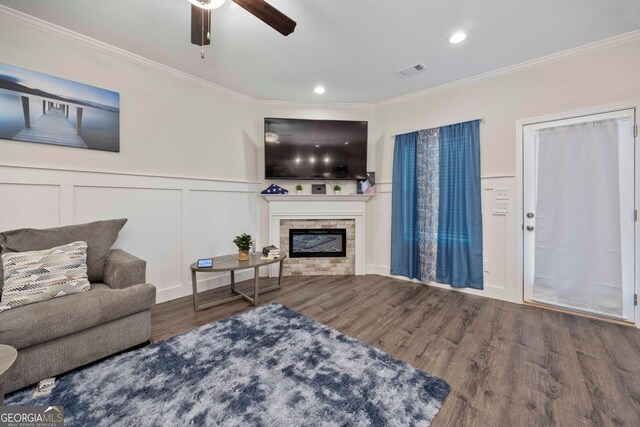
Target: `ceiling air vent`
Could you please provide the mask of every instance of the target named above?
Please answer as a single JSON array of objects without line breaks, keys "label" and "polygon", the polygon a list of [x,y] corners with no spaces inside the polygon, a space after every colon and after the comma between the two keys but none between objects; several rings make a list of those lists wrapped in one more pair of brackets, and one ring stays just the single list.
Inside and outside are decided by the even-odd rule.
[{"label": "ceiling air vent", "polygon": [[403,79],[416,75],[425,71],[426,69],[425,65],[421,63],[419,63],[400,70],[395,72],[395,74],[399,77]]}]

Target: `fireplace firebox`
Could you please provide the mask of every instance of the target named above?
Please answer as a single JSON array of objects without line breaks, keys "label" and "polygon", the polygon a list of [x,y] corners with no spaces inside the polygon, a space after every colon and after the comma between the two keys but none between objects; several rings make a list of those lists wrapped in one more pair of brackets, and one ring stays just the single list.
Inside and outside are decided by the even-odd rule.
[{"label": "fireplace firebox", "polygon": [[289,255],[291,258],[312,257],[346,257],[346,229],[322,228],[324,229],[289,229]]}]

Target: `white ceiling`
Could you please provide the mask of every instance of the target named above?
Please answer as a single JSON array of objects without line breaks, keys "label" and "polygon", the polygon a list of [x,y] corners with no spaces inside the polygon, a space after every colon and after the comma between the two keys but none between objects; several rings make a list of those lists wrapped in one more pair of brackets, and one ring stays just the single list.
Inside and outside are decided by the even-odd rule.
[{"label": "white ceiling", "polygon": [[[190,5],[187,0],[0,0],[2,4],[258,99],[293,101],[319,101],[331,103],[374,103],[512,65],[638,29],[640,25],[640,0],[634,0],[317,0],[270,0],[271,4],[299,23],[294,34],[284,37],[230,1],[213,13],[213,44],[206,49],[206,60],[200,60],[199,47],[190,44]],[[403,80],[395,76],[394,71],[419,62],[427,66],[428,72]],[[446,38],[457,29],[469,32],[468,40],[459,45],[449,45]],[[314,94],[313,87],[323,84],[328,90],[323,96]]]}]

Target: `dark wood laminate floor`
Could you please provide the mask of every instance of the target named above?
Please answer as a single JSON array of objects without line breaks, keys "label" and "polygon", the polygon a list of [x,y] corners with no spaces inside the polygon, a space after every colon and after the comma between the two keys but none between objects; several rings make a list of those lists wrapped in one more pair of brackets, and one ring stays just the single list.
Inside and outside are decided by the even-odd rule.
[{"label": "dark wood laminate floor", "polygon": [[[472,425],[489,426],[527,426],[640,425],[640,331],[634,328],[556,312],[483,298],[374,275],[361,276],[315,276],[286,278],[284,289],[261,295],[261,305],[277,302],[362,341],[375,346],[420,369],[443,378],[451,385],[451,391],[432,426]],[[253,309],[247,302],[240,301],[194,313],[191,296],[158,305],[152,310],[152,341],[161,340],[223,318]],[[229,290],[208,291],[205,299],[221,295]]]}]

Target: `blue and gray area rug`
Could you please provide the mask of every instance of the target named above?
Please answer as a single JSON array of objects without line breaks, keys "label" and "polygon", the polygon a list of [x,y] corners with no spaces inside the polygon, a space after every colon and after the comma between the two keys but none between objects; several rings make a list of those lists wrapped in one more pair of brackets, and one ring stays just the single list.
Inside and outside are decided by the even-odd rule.
[{"label": "blue and gray area rug", "polygon": [[450,388],[446,382],[416,369],[377,349],[349,337],[280,305],[271,304],[247,313],[217,322],[165,341],[117,356],[59,377],[51,395],[33,400],[33,389],[17,392],[6,399],[8,405],[60,405],[64,407],[66,426],[180,426],[184,425],[261,426],[341,426],[429,425],[439,410]]}]

